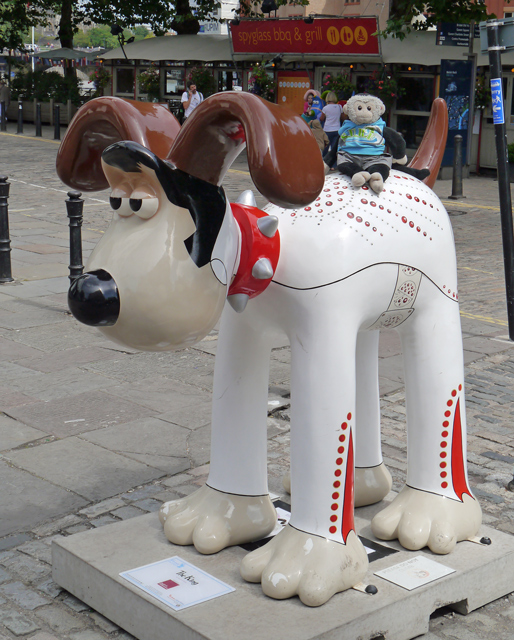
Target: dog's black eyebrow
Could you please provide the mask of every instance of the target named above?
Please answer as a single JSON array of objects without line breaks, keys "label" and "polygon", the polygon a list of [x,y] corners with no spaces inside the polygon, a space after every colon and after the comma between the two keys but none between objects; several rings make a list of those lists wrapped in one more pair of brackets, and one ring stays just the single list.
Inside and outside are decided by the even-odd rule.
[{"label": "dog's black eyebrow", "polygon": [[185,245],[192,259],[198,267],[204,266],[210,262],[214,246],[224,219],[227,203],[225,194],[222,188],[190,175],[177,168],[171,163],[160,159],[148,149],[133,141],[126,141],[116,143],[106,148],[102,155],[103,162],[124,172],[141,173],[141,167],[145,166],[154,171],[158,180],[171,203],[179,207],[188,209],[197,230],[190,237],[185,240]]}]

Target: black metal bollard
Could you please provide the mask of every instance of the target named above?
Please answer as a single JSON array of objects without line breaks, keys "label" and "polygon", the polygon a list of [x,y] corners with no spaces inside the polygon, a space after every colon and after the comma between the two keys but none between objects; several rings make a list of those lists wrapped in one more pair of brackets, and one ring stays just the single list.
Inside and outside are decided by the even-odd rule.
[{"label": "black metal bollard", "polygon": [[60,140],[60,106],[55,104],[54,109],[54,140]]},{"label": "black metal bollard", "polygon": [[23,104],[21,100],[21,98],[18,103],[18,111],[17,130],[17,134],[23,134]]},{"label": "black metal bollard", "polygon": [[36,110],[35,129],[36,129],[35,136],[38,137],[42,137],[42,131],[41,110],[41,104],[37,102],[36,106]]},{"label": "black metal bollard", "polygon": [[454,153],[453,166],[452,189],[452,194],[448,197],[451,199],[459,199],[463,198],[462,183],[462,143],[463,139],[461,135],[456,135],[454,139]]},{"label": "black metal bollard", "polygon": [[70,239],[70,263],[69,267],[70,275],[69,274],[70,284],[77,277],[82,275],[84,268],[82,261],[82,250],[81,229],[83,218],[83,201],[81,198],[81,192],[75,191],[71,191],[67,194],[69,198],[66,201],[67,215],[69,219]]},{"label": "black metal bollard", "polygon": [[6,105],[6,103],[5,102],[1,102],[0,105],[0,131],[5,132],[7,129]]},{"label": "black metal bollard", "polygon": [[7,176],[0,176],[0,283],[5,283],[13,281],[11,269],[11,253],[9,232],[8,209],[8,201],[10,185],[7,181]]}]

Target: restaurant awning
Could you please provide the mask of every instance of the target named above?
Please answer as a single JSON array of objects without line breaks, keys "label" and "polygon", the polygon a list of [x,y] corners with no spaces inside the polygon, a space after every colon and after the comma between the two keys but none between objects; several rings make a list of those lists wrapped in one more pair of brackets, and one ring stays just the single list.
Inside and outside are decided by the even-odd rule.
[{"label": "restaurant awning", "polygon": [[[442,59],[465,60],[468,53],[468,47],[452,46],[436,46],[436,31],[410,33],[403,41],[393,38],[381,39],[381,55],[314,55],[307,52],[303,54],[283,54],[282,58],[283,62],[298,61],[310,62],[314,61],[333,64],[348,64],[358,62],[366,63],[411,64],[426,66],[440,65]],[[229,35],[188,35],[166,36],[150,38],[129,44],[124,47],[128,59],[159,61],[163,60],[178,61],[192,61],[211,62],[237,60],[261,61],[270,59],[274,54],[232,54]],[[474,52],[478,54],[476,63],[480,66],[489,64],[488,54],[480,54],[480,39],[474,39]],[[97,57],[104,60],[121,59],[125,58],[121,46]],[[504,65],[514,65],[514,50],[502,52],[502,61]]]},{"label": "restaurant awning", "polygon": [[42,52],[31,54],[33,58],[50,59],[55,59],[59,60],[70,59],[77,60],[85,58],[91,58],[91,53],[76,50],[68,48],[57,48]]},{"label": "restaurant awning", "polygon": [[[124,46],[127,58],[134,59],[156,61],[166,60],[175,61],[200,61],[205,62],[228,61],[232,59],[228,35],[208,35],[198,34],[190,35],[164,36],[144,39]],[[119,47],[99,56],[102,60],[121,59],[125,57],[122,48]]]}]

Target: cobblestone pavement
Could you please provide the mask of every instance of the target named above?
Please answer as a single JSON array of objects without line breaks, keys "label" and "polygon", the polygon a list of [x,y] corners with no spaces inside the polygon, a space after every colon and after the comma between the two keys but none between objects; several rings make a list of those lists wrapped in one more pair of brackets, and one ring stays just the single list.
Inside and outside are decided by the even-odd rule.
[{"label": "cobblestone pavement", "polygon": [[[139,353],[114,345],[93,330],[77,324],[66,309],[68,233],[64,202],[67,190],[58,180],[53,167],[58,144],[50,138],[54,131],[45,126],[43,139],[36,139],[30,125],[20,137],[10,122],[7,134],[0,134],[0,171],[11,181],[10,218],[14,283],[0,286],[0,558],[0,640],[22,637],[32,640],[101,640],[132,637],[52,582],[50,547],[53,539],[156,511],[163,501],[187,495],[205,482],[208,473],[210,393],[217,336],[216,330],[194,348],[171,354]],[[456,239],[466,371],[467,412],[469,433],[468,458],[471,484],[483,507],[485,524],[514,535],[514,495],[504,488],[512,477],[514,458],[514,363],[512,344],[508,341],[497,183],[489,175],[464,180],[465,199],[450,201],[450,181],[439,181],[434,188],[448,208]],[[380,365],[383,424],[383,452],[397,491],[405,483],[406,457],[405,406],[399,342],[394,331],[381,335]],[[506,640],[514,638],[514,594],[463,617],[445,608],[433,614],[427,639]],[[289,434],[289,348],[285,345],[272,353],[268,426],[270,491],[283,495],[281,479],[288,466]],[[85,257],[109,224],[109,209],[105,192],[85,196],[83,235]],[[244,156],[235,163],[226,180],[226,191],[231,199],[252,185]]]}]

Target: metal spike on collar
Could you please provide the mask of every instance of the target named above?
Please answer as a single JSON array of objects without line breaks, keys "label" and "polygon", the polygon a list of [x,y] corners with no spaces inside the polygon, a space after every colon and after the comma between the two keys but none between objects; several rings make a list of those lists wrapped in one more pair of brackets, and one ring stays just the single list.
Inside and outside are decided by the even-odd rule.
[{"label": "metal spike on collar", "polygon": [[269,215],[257,219],[257,225],[262,234],[269,238],[273,238],[278,228],[279,220],[276,216]]},{"label": "metal spike on collar", "polygon": [[269,259],[264,257],[257,260],[253,266],[252,271],[252,276],[257,279],[264,280],[272,278],[274,274],[273,268]]},{"label": "metal spike on collar", "polygon": [[235,202],[243,205],[257,207],[256,200],[252,190],[244,190],[239,196]]},{"label": "metal spike on collar", "polygon": [[238,313],[240,313],[244,311],[248,302],[249,298],[248,294],[232,294],[227,297],[227,300],[233,309]]}]

